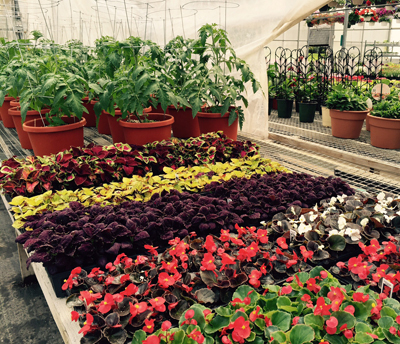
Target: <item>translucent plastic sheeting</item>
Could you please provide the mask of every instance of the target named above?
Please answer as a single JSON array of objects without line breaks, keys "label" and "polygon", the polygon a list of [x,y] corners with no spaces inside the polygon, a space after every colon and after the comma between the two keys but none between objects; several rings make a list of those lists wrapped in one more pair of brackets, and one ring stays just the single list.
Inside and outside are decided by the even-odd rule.
[{"label": "translucent plastic sheeting", "polygon": [[33,30],[40,30],[44,35],[58,43],[64,43],[71,39],[80,39],[86,45],[93,45],[95,39],[105,35],[112,36],[118,40],[122,40],[131,35],[153,40],[162,46],[175,36],[181,35],[187,38],[195,38],[197,30],[205,23],[215,23],[228,31],[228,35],[238,55],[249,63],[252,70],[262,85],[264,95],[260,92],[254,95],[248,88],[249,107],[245,112],[244,132],[266,138],[268,134],[268,117],[267,112],[268,94],[264,48],[268,43],[316,10],[329,2],[329,0],[225,0],[216,1],[162,0],[137,1],[133,0],[0,0],[10,16],[17,1],[21,14],[23,31],[28,33]]}]

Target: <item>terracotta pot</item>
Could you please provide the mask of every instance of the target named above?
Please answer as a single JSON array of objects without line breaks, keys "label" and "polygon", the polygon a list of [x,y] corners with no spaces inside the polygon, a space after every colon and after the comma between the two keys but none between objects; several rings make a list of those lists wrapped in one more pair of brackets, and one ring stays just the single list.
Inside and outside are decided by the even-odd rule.
[{"label": "terracotta pot", "polygon": [[115,111],[115,115],[113,116],[109,113],[103,110],[102,112],[102,116],[104,116],[107,118],[112,138],[114,144],[117,143],[126,143],[125,140],[123,129],[119,124],[119,119],[120,119],[122,115],[121,110],[117,109]]},{"label": "terracotta pot", "polygon": [[89,97],[86,97],[82,99],[83,101],[83,106],[87,109],[89,113],[83,113],[83,117],[86,119],[86,123],[85,127],[96,127],[96,117],[93,107],[94,109],[94,103],[93,105],[91,101],[89,101]]},{"label": "terracotta pot", "polygon": [[334,137],[351,139],[355,139],[359,137],[361,132],[362,127],[365,119],[369,111],[342,111],[331,109],[330,111],[332,130],[332,134]]},{"label": "terracotta pot", "polygon": [[[99,133],[101,134],[110,135],[111,133],[109,126],[108,120],[107,116],[100,116],[99,122],[97,128]],[[98,101],[92,99],[91,104],[95,105]]]},{"label": "terracotta pot", "polygon": [[10,101],[10,104],[11,108],[18,107],[20,107],[20,103],[18,98],[18,100],[13,99],[15,100]]},{"label": "terracotta pot", "polygon": [[200,130],[199,126],[198,117],[193,118],[192,113],[192,109],[187,107],[184,111],[182,107],[177,110],[174,106],[169,106],[167,113],[174,117],[174,122],[172,126],[173,136],[179,138],[185,138],[196,137],[200,136]]},{"label": "terracotta pot", "polygon": [[[83,128],[86,123],[86,119],[84,118],[80,121],[76,118],[69,118],[67,117],[62,119],[69,124],[52,127],[49,126],[44,126],[42,120],[35,119],[23,124],[23,130],[27,132],[33,148],[34,154],[37,156],[50,155],[67,150],[74,146],[79,147],[84,145],[84,132]],[[45,120],[46,125],[48,124]]]},{"label": "terracotta pot", "polygon": [[[154,108],[151,104],[151,109],[150,113],[159,113],[164,114],[164,110],[162,109],[161,104],[158,104],[157,108]],[[168,113],[168,109],[167,112],[165,113]]]},{"label": "terracotta pot", "polygon": [[3,105],[0,108],[1,117],[3,122],[4,127],[9,128],[15,128],[14,123],[12,118],[8,113],[8,111],[11,107],[10,103],[13,99],[14,100],[16,99],[12,97],[5,97]]},{"label": "terracotta pot", "polygon": [[[12,117],[15,127],[17,131],[18,137],[22,148],[27,149],[33,149],[30,141],[28,133],[23,130],[22,118],[21,113],[21,109],[17,107],[11,107],[8,112],[11,117]],[[39,119],[44,118],[46,113],[50,112],[50,109],[43,109],[41,112],[42,116],[36,111],[32,110],[27,112],[26,118],[25,122],[31,121],[35,119]],[[18,103],[16,102],[10,102],[13,103]]]},{"label": "terracotta pot", "polygon": [[123,127],[123,130],[126,143],[130,144],[139,145],[143,145],[155,141],[169,140],[171,138],[171,134],[172,124],[174,123],[174,119],[171,115],[165,114],[149,113],[146,117],[150,120],[154,120],[157,122],[143,123],[136,123],[128,122],[125,120],[120,120],[119,125]]},{"label": "terracotta pot", "polygon": [[322,106],[322,125],[325,127],[331,127],[331,122],[330,111],[331,110],[324,106]]},{"label": "terracotta pot", "polygon": [[233,140],[237,140],[238,124],[238,117],[229,127],[228,122],[230,113],[228,112],[221,117],[221,113],[212,113],[200,112],[196,115],[199,119],[200,134],[204,134],[210,132],[223,131],[225,135]]},{"label": "terracotta pot", "polygon": [[389,149],[400,149],[400,119],[392,119],[384,118],[368,115],[367,118],[369,118],[371,138],[371,145],[375,147]]},{"label": "terracotta pot", "polygon": [[365,121],[366,123],[366,131],[370,131],[370,127],[369,116],[367,116]]}]

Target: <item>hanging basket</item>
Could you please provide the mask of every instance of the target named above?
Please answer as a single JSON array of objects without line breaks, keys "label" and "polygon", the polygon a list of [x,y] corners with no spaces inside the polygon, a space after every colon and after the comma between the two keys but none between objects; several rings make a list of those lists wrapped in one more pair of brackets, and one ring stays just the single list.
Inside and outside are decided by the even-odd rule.
[{"label": "hanging basket", "polygon": [[328,3],[328,6],[332,8],[337,8],[339,5],[340,4],[336,1],[332,1]]},{"label": "hanging basket", "polygon": [[363,4],[363,0],[352,0],[353,5],[362,5]]}]

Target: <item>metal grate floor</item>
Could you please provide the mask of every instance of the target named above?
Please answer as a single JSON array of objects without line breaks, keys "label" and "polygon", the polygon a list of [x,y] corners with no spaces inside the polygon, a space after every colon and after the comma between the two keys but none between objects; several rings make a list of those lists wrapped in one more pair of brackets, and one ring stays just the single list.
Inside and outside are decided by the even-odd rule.
[{"label": "metal grate floor", "polygon": [[278,118],[277,111],[273,111],[269,117],[269,132],[287,136],[291,136],[301,140],[322,145],[323,146],[359,155],[365,157],[379,160],[394,164],[399,164],[400,168],[400,150],[389,150],[377,148],[370,145],[370,135],[368,131],[366,131],[364,126],[359,139],[342,139],[331,136],[331,128],[322,126],[321,116],[317,114],[314,123],[300,123],[298,114],[293,111],[292,118],[288,119],[282,118]]},{"label": "metal grate floor", "polygon": [[328,177],[333,176],[340,177],[346,181],[354,188],[361,191],[366,191],[374,193],[381,191],[385,191],[400,194],[400,173],[397,175],[382,172],[376,173],[371,169],[364,167],[342,160],[333,158],[327,155],[289,145],[278,141],[254,139],[240,134],[237,138],[242,140],[249,139],[257,143],[260,147],[260,154],[280,163],[289,169],[295,172],[299,172]]}]

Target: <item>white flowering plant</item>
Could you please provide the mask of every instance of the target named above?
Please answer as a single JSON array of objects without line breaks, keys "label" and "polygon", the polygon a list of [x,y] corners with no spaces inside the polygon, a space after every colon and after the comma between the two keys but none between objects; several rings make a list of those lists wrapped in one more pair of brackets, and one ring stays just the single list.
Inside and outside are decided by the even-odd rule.
[{"label": "white flowering plant", "polygon": [[305,209],[298,206],[291,206],[283,213],[276,214],[270,223],[262,223],[268,230],[270,238],[279,237],[284,237],[289,241],[291,249],[296,252],[300,246],[304,246],[309,250],[313,251],[312,261],[317,264],[319,261],[334,260],[338,258],[338,253],[345,251],[347,244],[352,246],[351,252],[360,251],[359,244],[368,244],[371,240],[386,239],[396,235],[400,240],[400,196],[382,192],[376,195],[365,193],[358,193],[352,196],[341,195],[324,200],[315,205],[313,209]]}]

